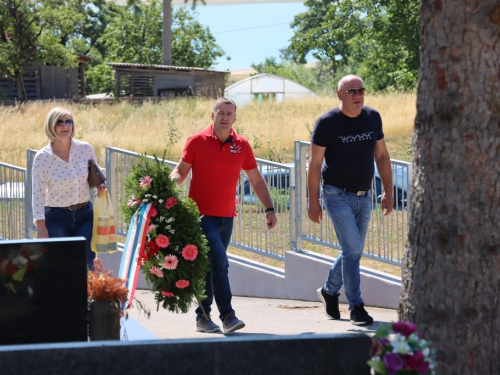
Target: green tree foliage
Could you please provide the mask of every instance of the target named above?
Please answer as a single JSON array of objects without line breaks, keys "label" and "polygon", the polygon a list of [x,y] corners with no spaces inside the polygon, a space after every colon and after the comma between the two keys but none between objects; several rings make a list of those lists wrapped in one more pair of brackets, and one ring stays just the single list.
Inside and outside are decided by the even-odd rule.
[{"label": "green tree foliage", "polygon": [[[96,92],[113,92],[113,81],[112,70],[108,67],[104,68],[102,64],[106,62],[114,62],[152,64],[162,64],[162,3],[157,0],[153,0],[149,3],[136,4],[135,8],[119,7],[113,9],[113,16],[108,21],[108,26],[97,43],[102,43],[104,52],[103,57],[87,69],[87,88],[89,93]],[[208,29],[195,20],[194,14],[185,8],[180,8],[172,12],[172,55],[173,65],[180,66],[193,66],[201,68],[208,68],[213,65],[217,58],[224,56],[224,52],[216,43],[215,39]]]},{"label": "green tree foliage", "polygon": [[68,40],[77,25],[83,24],[85,17],[74,9],[74,1],[54,0],[37,1],[33,0],[1,0],[0,5],[0,71],[15,82],[18,92],[18,96],[21,101],[26,101],[26,93],[23,80],[23,74],[30,67],[48,64],[71,67],[76,65],[75,55],[63,46]]},{"label": "green tree foliage", "polygon": [[366,86],[375,91],[392,89],[399,90],[410,90],[415,88],[419,61],[419,17],[421,0],[321,0],[306,0],[305,4],[309,9],[296,17],[292,24],[294,35],[288,48],[283,51],[283,56],[298,62],[304,62],[306,56],[310,54],[331,71],[336,82],[343,75],[351,73],[358,74],[364,78]]}]

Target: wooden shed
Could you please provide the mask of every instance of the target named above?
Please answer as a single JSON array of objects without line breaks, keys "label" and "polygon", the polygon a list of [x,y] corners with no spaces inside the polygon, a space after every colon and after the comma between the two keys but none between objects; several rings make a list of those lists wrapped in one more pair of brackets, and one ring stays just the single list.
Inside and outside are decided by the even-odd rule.
[{"label": "wooden shed", "polygon": [[115,97],[157,97],[190,96],[217,97],[223,96],[225,87],[225,76],[231,72],[191,67],[184,67],[164,65],[154,65],[123,63],[107,63],[115,70]]},{"label": "wooden shed", "polygon": [[[58,66],[42,66],[30,68],[24,73],[23,77],[27,98],[27,100],[52,99],[72,99],[85,97],[85,67],[87,63],[91,61],[91,58],[83,55],[77,55],[78,67],[68,69]],[[4,74],[0,72],[0,101],[13,101],[19,99],[15,82]]]}]

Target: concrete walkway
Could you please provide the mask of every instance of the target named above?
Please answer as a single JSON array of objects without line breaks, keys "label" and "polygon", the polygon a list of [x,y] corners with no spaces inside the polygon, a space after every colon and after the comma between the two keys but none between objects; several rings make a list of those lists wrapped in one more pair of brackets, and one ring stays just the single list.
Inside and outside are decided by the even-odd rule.
[{"label": "concrete walkway", "polygon": [[[238,318],[245,321],[246,327],[229,335],[232,336],[271,335],[313,335],[343,333],[361,333],[373,335],[382,323],[390,323],[398,319],[396,310],[371,307],[367,306],[367,310],[374,319],[374,324],[369,326],[355,326],[350,323],[348,308],[347,304],[340,304],[341,320],[331,320],[325,315],[323,305],[318,302],[312,302],[292,300],[239,297],[233,297],[232,305]],[[192,306],[187,314],[169,312],[160,307],[157,312],[153,293],[148,290],[137,290],[134,296],[152,311],[149,320],[135,305],[128,310],[128,315],[157,338],[162,339],[187,339],[204,338],[223,339],[226,337],[221,333],[201,333],[196,331],[195,322],[195,312],[196,306]],[[212,306],[212,318],[215,323],[222,326],[215,303]]]}]

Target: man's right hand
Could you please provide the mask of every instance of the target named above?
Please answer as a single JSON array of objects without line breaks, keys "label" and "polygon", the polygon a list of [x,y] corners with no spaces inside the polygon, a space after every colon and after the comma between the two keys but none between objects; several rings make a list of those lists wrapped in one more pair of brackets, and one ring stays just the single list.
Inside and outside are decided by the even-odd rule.
[{"label": "man's right hand", "polygon": [[316,201],[311,201],[309,202],[308,211],[308,215],[309,219],[315,223],[320,224],[320,223],[322,219],[322,210],[318,200],[314,200]]}]

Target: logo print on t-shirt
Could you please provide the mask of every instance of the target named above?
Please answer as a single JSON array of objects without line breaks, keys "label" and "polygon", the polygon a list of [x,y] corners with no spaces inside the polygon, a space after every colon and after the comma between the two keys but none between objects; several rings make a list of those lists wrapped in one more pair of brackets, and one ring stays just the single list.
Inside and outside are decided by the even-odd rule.
[{"label": "logo print on t-shirt", "polygon": [[241,147],[240,145],[234,146],[236,145],[232,144],[230,146],[230,152],[234,154],[240,154],[241,152]]},{"label": "logo print on t-shirt", "polygon": [[352,135],[347,136],[343,136],[337,137],[341,139],[343,143],[350,142],[362,141],[369,140],[373,137],[370,136],[374,133],[372,132],[368,132],[370,133],[363,133],[351,136]]}]

